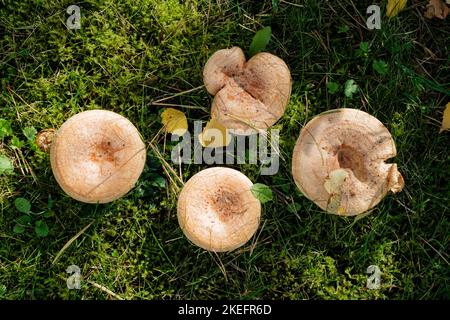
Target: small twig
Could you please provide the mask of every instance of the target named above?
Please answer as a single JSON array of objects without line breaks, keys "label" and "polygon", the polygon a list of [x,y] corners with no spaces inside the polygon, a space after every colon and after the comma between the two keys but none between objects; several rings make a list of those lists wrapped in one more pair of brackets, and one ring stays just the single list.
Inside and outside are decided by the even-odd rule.
[{"label": "small twig", "polygon": [[434,251],[444,260],[447,264],[448,265],[450,266],[450,264],[442,254],[436,249],[427,241],[423,238],[419,236],[419,238],[423,241]]},{"label": "small twig", "polygon": [[198,109],[202,110],[206,112],[208,112],[208,110],[206,108],[198,106],[185,105],[170,103],[166,103],[152,102],[151,105],[158,106],[175,107],[185,108],[190,109]]},{"label": "small twig", "polygon": [[280,3],[284,3],[290,5],[302,8],[306,6],[294,3],[289,2],[284,0],[280,0]]},{"label": "small twig", "polygon": [[181,92],[175,94],[164,98],[159,99],[153,102],[152,103],[152,104],[157,103],[159,103],[170,99],[188,93],[198,90],[204,87],[204,85],[202,85],[195,88],[194,88]]},{"label": "small twig", "polygon": [[53,266],[55,263],[66,249],[81,235],[93,224],[95,220],[93,220],[73,237],[66,243],[58,253],[54,259],[52,263]]},{"label": "small twig", "polygon": [[90,280],[86,280],[86,282],[90,283],[90,284],[104,292],[112,296],[118,300],[124,300],[124,299],[104,286],[101,285],[94,282]]}]

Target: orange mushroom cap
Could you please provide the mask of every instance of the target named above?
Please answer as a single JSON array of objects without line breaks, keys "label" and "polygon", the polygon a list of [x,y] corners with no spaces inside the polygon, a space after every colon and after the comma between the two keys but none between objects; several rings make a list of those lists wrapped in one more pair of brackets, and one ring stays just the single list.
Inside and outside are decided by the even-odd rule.
[{"label": "orange mushroom cap", "polygon": [[261,211],[261,204],[253,195],[251,191],[252,183],[245,175],[236,170],[223,167],[214,167],[203,170],[191,177],[185,185],[179,197],[177,210],[179,224],[185,235],[196,245],[207,250],[218,252],[231,251],[245,244],[253,235],[259,226]]},{"label": "orange mushroom cap", "polygon": [[298,187],[306,197],[314,202],[321,208],[331,213],[350,216],[362,213],[376,206],[389,191],[398,192],[402,190],[404,181],[395,164],[384,162],[396,155],[396,147],[391,135],[387,129],[379,120],[365,112],[359,110],[342,108],[325,112],[315,117],[302,129],[293,151],[292,168],[293,177]]},{"label": "orange mushroom cap", "polygon": [[79,113],[67,120],[56,133],[50,148],[50,157],[52,170],[57,181],[63,190],[70,196],[77,200],[88,203],[107,203],[119,198],[126,194],[135,184],[143,170],[145,164],[146,154],[145,146],[137,130],[129,120],[114,112],[102,110],[92,110]]},{"label": "orange mushroom cap", "polygon": [[215,96],[212,104],[211,117],[215,118],[233,133],[241,135],[246,135],[254,133],[262,129],[267,129],[278,121],[282,116],[288,103],[291,92],[292,83],[289,68],[283,60],[272,54],[265,52],[258,53],[247,61],[243,52],[238,46],[230,49],[223,49],[214,53],[207,62],[204,68],[203,75],[205,86],[209,93]]}]

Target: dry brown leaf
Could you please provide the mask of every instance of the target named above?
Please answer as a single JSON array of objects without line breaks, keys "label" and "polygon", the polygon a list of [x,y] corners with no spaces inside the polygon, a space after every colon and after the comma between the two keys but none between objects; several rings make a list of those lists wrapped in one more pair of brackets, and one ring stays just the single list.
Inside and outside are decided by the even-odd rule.
[{"label": "dry brown leaf", "polygon": [[440,131],[441,132],[450,129],[450,101],[449,104],[448,102],[444,111],[443,117],[442,124]]},{"label": "dry brown leaf", "polygon": [[424,14],[425,18],[431,19],[435,17],[443,20],[447,17],[450,12],[450,8],[441,0],[429,0],[429,4],[427,5],[427,9]]}]

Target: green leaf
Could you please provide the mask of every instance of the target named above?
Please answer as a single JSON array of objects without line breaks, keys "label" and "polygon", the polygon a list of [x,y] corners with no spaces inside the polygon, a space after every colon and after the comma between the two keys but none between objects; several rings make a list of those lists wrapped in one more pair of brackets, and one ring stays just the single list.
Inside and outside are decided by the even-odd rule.
[{"label": "green leaf", "polygon": [[51,195],[48,196],[48,201],[47,206],[49,210],[52,209],[52,208],[54,204],[55,200],[52,199]]},{"label": "green leaf", "polygon": [[341,25],[338,30],[338,33],[345,33],[349,31],[350,29],[348,25]]},{"label": "green leaf", "polygon": [[269,27],[265,27],[257,32],[256,32],[255,36],[254,36],[250,46],[249,53],[250,57],[264,50],[269,42],[272,34],[271,27],[267,26]]},{"label": "green leaf", "polygon": [[13,228],[13,232],[17,234],[20,234],[24,232],[25,230],[26,229],[22,226],[17,224],[17,226],[16,224]]},{"label": "green leaf", "polygon": [[302,206],[298,203],[292,203],[287,206],[287,210],[291,213],[295,213],[299,211],[301,207]]},{"label": "green leaf", "polygon": [[40,221],[36,221],[35,226],[35,231],[37,235],[37,236],[42,237],[46,237],[48,234],[49,230],[47,224],[42,220],[38,220]]},{"label": "green leaf", "polygon": [[52,210],[48,210],[44,212],[43,215],[45,218],[53,217],[54,216],[54,212]]},{"label": "green leaf", "polygon": [[364,41],[360,43],[360,50],[365,53],[368,53],[369,51],[369,43]]},{"label": "green leaf", "polygon": [[11,161],[8,157],[1,155],[0,156],[0,174],[4,174],[2,173],[8,174],[12,174],[13,172],[13,165]]},{"label": "green leaf", "polygon": [[335,94],[339,89],[339,84],[334,82],[328,82],[327,87],[329,93],[331,94]]},{"label": "green leaf", "polygon": [[388,70],[388,66],[387,63],[382,60],[374,60],[372,64],[373,69],[381,75],[383,75],[387,74]]},{"label": "green leaf", "polygon": [[8,121],[4,119],[0,119],[0,139],[2,139],[5,137],[12,135],[13,132],[11,127],[11,123]]},{"label": "green leaf", "polygon": [[349,79],[351,80],[347,80],[345,84],[345,88],[344,93],[346,97],[351,98],[352,98],[353,94],[357,92],[358,88],[358,86],[353,79]]},{"label": "green leaf", "polygon": [[25,127],[23,130],[23,134],[27,137],[28,141],[34,141],[37,133],[37,130],[33,127]]},{"label": "green leaf", "polygon": [[257,183],[252,186],[251,191],[254,196],[262,203],[265,203],[273,200],[273,194],[271,189],[266,185],[259,183]]},{"label": "green leaf", "polygon": [[359,57],[363,57],[367,58],[369,55],[369,43],[364,41],[360,43],[359,49],[356,50],[356,55]]},{"label": "green leaf", "polygon": [[18,149],[22,148],[24,146],[24,142],[17,137],[15,136],[13,136],[11,140],[11,147]]},{"label": "green leaf", "polygon": [[274,12],[278,12],[278,10],[279,0],[272,0],[272,7]]},{"label": "green leaf", "polygon": [[166,180],[162,177],[158,175],[153,180],[151,184],[151,186],[161,188],[165,188],[166,186]]},{"label": "green leaf", "polygon": [[28,49],[25,48],[23,49],[20,51],[19,50],[19,55],[22,57],[26,57],[30,55],[30,51],[29,53]]},{"label": "green leaf", "polygon": [[23,198],[17,198],[15,201],[15,206],[18,211],[24,213],[29,213],[31,208],[31,204],[30,203],[27,199]]},{"label": "green leaf", "polygon": [[26,226],[31,225],[32,219],[29,215],[21,215],[16,221],[17,224],[22,226]]}]

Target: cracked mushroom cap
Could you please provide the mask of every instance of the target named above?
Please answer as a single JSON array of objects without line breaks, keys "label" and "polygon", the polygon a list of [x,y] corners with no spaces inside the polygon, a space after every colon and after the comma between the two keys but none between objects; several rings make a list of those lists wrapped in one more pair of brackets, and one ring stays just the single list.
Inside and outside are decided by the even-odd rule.
[{"label": "cracked mushroom cap", "polygon": [[288,67],[284,61],[275,55],[265,52],[258,53],[247,61],[243,52],[238,46],[230,49],[223,49],[216,52],[210,57],[205,66],[203,72],[204,83],[208,92],[214,96],[210,117],[215,118],[233,133],[241,135],[248,135],[270,127],[278,121],[284,113],[291,93],[291,75]]},{"label": "cracked mushroom cap", "polygon": [[342,108],[325,112],[312,119],[302,130],[294,148],[292,164],[292,171],[295,182],[304,195],[324,210],[334,214],[350,216],[362,213],[377,205],[389,191],[398,192],[403,188],[404,182],[402,176],[397,169],[397,165],[385,162],[396,155],[396,147],[391,135],[387,129],[379,120],[365,112],[359,110]]},{"label": "cracked mushroom cap", "polygon": [[100,110],[92,110],[79,113],[68,119],[55,134],[50,150],[50,157],[52,170],[57,181],[63,190],[70,196],[79,201],[90,203],[107,203],[119,198],[126,194],[135,184],[143,170],[146,157],[145,146],[137,130],[129,120],[120,115],[110,111]]},{"label": "cracked mushroom cap", "polygon": [[204,249],[217,252],[231,251],[245,244],[255,233],[259,225],[261,210],[261,204],[253,195],[251,191],[252,183],[245,175],[236,170],[223,167],[214,167],[203,170],[191,177],[185,185],[178,199],[178,221],[182,230],[189,240],[198,246]]}]

